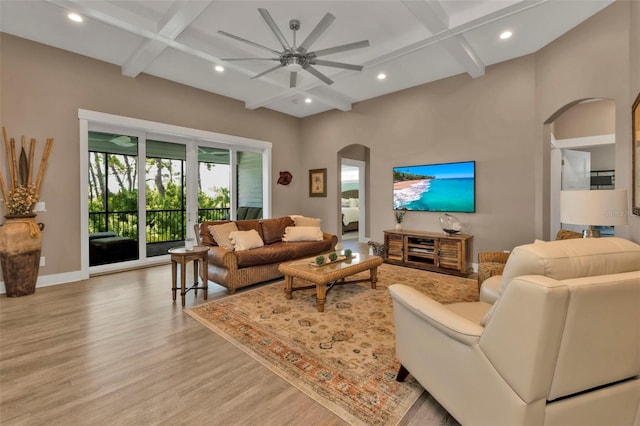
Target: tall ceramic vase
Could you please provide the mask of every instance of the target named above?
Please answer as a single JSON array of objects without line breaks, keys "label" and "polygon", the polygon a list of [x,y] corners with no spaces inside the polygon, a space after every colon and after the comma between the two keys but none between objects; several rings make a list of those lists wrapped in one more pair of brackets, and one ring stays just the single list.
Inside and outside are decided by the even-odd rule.
[{"label": "tall ceramic vase", "polygon": [[26,216],[6,216],[6,221],[0,228],[0,261],[7,297],[18,297],[34,293],[38,275],[41,250],[41,232],[44,226],[35,221],[35,214]]}]

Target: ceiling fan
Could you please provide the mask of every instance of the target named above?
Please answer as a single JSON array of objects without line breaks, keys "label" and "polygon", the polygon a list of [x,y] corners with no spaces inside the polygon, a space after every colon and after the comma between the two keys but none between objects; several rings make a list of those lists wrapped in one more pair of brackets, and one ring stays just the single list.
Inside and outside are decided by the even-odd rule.
[{"label": "ceiling fan", "polygon": [[290,88],[296,88],[297,74],[304,69],[325,83],[331,85],[333,81],[314,67],[313,65],[325,66],[358,71],[363,70],[362,66],[318,59],[318,57],[370,46],[369,41],[365,40],[310,52],[308,51],[311,46],[327,29],[336,18],[331,13],[327,13],[301,44],[297,47],[296,40],[296,31],[300,29],[300,21],[296,19],[289,20],[289,27],[293,32],[293,45],[290,45],[267,10],[259,8],[259,12],[283,48],[281,52],[221,30],[217,32],[231,38],[270,52],[278,56],[273,58],[231,58],[221,59],[225,61],[245,61],[249,60],[266,61],[278,61],[277,65],[252,77],[252,79],[258,78],[281,68],[285,68],[290,71]]}]

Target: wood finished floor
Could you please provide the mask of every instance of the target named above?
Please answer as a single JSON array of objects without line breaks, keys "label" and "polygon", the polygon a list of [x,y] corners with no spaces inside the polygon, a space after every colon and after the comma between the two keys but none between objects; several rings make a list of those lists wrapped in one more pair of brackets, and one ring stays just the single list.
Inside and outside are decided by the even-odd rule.
[{"label": "wood finished floor", "polygon": [[[0,425],[93,425],[100,424],[131,425],[180,424],[201,425],[345,425],[344,421],[234,346],[183,313],[179,299],[172,303],[170,288],[170,265],[94,277],[85,281],[40,288],[33,295],[12,299],[0,294]],[[401,422],[407,425],[440,424],[427,395],[423,395]],[[210,284],[209,300],[227,296],[226,289]],[[205,302],[201,290],[196,297],[191,291],[187,296],[186,307]]]}]

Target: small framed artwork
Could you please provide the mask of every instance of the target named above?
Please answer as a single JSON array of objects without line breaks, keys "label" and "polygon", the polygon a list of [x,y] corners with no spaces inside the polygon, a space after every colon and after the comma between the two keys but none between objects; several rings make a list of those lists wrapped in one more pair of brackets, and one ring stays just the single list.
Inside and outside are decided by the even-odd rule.
[{"label": "small framed artwork", "polygon": [[326,168],[322,169],[315,169],[309,170],[309,197],[327,197],[327,184],[326,180],[327,170]]}]

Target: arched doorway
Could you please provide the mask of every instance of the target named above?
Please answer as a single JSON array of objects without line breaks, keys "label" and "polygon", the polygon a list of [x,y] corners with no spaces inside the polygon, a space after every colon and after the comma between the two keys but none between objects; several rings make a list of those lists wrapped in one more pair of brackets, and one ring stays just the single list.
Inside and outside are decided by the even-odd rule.
[{"label": "arched doorway", "polygon": [[615,102],[611,100],[591,98],[574,101],[561,108],[545,122],[546,143],[550,146],[549,165],[550,180],[549,193],[549,239],[553,239],[559,229],[571,229],[571,227],[560,223],[559,197],[561,189],[615,189]]},{"label": "arched doorway", "polygon": [[337,208],[338,212],[338,228],[341,240],[346,236],[357,236],[358,242],[367,242],[369,238],[369,213],[368,209],[369,191],[369,168],[370,151],[368,147],[358,144],[353,144],[343,148],[338,152],[337,167],[339,171]]}]

